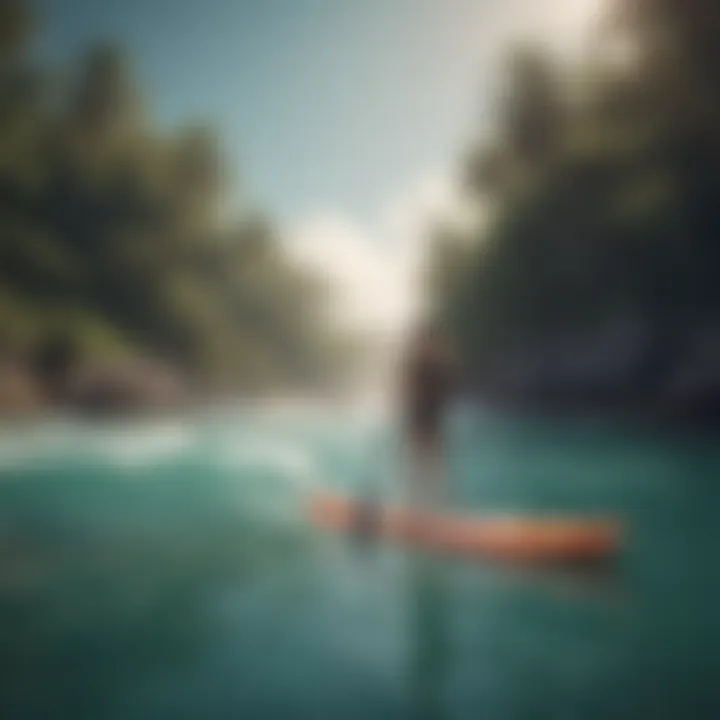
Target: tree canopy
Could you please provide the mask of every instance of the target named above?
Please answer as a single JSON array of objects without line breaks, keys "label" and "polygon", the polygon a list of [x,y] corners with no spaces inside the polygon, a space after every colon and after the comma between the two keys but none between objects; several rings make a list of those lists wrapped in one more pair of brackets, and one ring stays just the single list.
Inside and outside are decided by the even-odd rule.
[{"label": "tree canopy", "polygon": [[469,239],[472,250],[434,280],[435,301],[445,314],[469,360],[477,369],[511,351],[531,352],[552,339],[581,337],[622,322],[634,322],[657,345],[681,345],[687,333],[716,328],[720,309],[720,184],[720,103],[716,90],[720,77],[720,6],[710,0],[620,0],[608,8],[583,61],[575,67],[557,67],[548,51],[524,49],[512,54],[495,136],[466,156],[464,182],[477,203],[492,206],[492,223]]},{"label": "tree canopy", "polygon": [[320,381],[332,374],[343,342],[324,324],[320,310],[325,299],[321,280],[290,261],[271,222],[256,211],[246,211],[234,222],[227,221],[230,177],[218,139],[209,127],[191,126],[170,132],[154,123],[124,51],[111,45],[93,48],[63,78],[36,63],[26,50],[33,17],[24,1],[14,0],[0,5],[0,344],[7,349],[22,349],[60,335],[88,357],[149,354],[209,382],[220,380],[245,388]]}]

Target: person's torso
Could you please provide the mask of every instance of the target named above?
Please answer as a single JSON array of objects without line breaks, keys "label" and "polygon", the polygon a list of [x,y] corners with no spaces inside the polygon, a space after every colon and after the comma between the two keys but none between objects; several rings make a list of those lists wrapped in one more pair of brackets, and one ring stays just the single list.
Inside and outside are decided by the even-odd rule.
[{"label": "person's torso", "polygon": [[426,418],[430,420],[438,419],[441,412],[449,399],[451,380],[451,370],[447,362],[439,355],[429,355],[413,358],[409,364],[407,371],[406,386],[406,408],[411,418]]}]

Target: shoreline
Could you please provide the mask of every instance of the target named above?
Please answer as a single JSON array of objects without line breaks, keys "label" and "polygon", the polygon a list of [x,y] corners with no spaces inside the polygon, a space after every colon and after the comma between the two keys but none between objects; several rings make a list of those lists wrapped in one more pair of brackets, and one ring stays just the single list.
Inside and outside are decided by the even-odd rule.
[{"label": "shoreline", "polygon": [[[361,398],[346,399],[328,398],[320,396],[289,394],[237,394],[220,398],[212,396],[196,397],[184,402],[162,405],[151,403],[120,407],[85,408],[63,403],[44,403],[16,413],[0,407],[0,431],[5,427],[31,426],[48,423],[70,421],[89,421],[111,424],[115,422],[160,421],[204,415],[208,416],[252,412],[258,414],[277,411],[304,412],[311,410],[341,409],[347,411],[370,407],[374,410],[387,410],[369,404]],[[464,393],[457,400],[457,408],[485,411],[512,420],[546,420],[553,423],[599,423],[618,429],[658,431],[713,437],[720,433],[720,415],[676,413],[660,406],[625,405],[621,408],[593,403],[561,403],[552,399],[543,402],[477,393]]]},{"label": "shoreline", "polygon": [[711,412],[680,410],[661,403],[625,403],[573,402],[560,397],[538,400],[475,392],[463,398],[463,402],[475,407],[482,407],[510,418],[530,418],[545,419],[556,422],[599,422],[619,428],[628,428],[662,432],[705,434],[712,437],[720,433],[720,408]]}]

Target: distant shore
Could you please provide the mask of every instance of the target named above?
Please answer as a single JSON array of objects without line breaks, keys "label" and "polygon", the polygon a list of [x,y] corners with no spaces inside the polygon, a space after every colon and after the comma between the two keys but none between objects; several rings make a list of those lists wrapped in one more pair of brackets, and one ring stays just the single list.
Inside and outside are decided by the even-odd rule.
[{"label": "distant shore", "polygon": [[310,398],[320,398],[323,403],[347,402],[347,395],[339,390],[308,389],[288,384],[267,386],[243,383],[237,380],[216,380],[195,377],[166,364],[156,362],[122,359],[115,359],[111,361],[78,363],[48,376],[36,372],[31,363],[0,357],[0,420],[17,420],[30,421],[56,413],[95,417],[113,417],[159,415],[203,409],[219,409],[249,405],[262,408],[297,406],[305,407],[312,402]]},{"label": "distant shore", "polygon": [[[370,394],[350,402],[348,392],[304,388],[244,386],[240,382],[200,380],[158,361],[117,359],[110,361],[77,363],[51,374],[38,372],[31,364],[15,358],[0,357],[0,418],[5,419],[31,419],[59,411],[91,416],[118,416],[186,411],[204,407],[211,408],[249,403],[263,407],[294,404],[305,406],[310,398],[321,398],[322,403],[370,404]],[[574,418],[602,418],[646,424],[694,427],[716,427],[720,425],[720,393],[714,382],[667,383],[649,387],[630,378],[612,382],[596,382],[594,378],[576,379],[570,374],[548,378],[539,373],[519,372],[508,362],[501,373],[478,374],[463,391],[462,401],[496,408],[501,412]]]}]

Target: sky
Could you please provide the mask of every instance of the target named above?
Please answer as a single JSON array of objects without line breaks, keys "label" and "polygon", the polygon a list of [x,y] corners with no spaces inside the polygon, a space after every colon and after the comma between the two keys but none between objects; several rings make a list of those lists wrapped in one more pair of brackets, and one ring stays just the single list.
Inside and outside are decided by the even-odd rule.
[{"label": "sky", "polygon": [[418,303],[414,277],[428,221],[437,216],[460,212],[455,180],[460,156],[472,139],[493,128],[492,103],[502,55],[511,40],[544,40],[565,52],[573,52],[596,14],[601,0],[34,0],[41,20],[35,50],[55,63],[71,68],[86,48],[99,41],[116,41],[128,50],[147,101],[157,121],[172,128],[203,120],[217,129],[233,180],[231,204],[257,204],[278,222],[290,252],[331,276],[339,287],[343,315],[366,325],[393,330],[406,321]]}]

